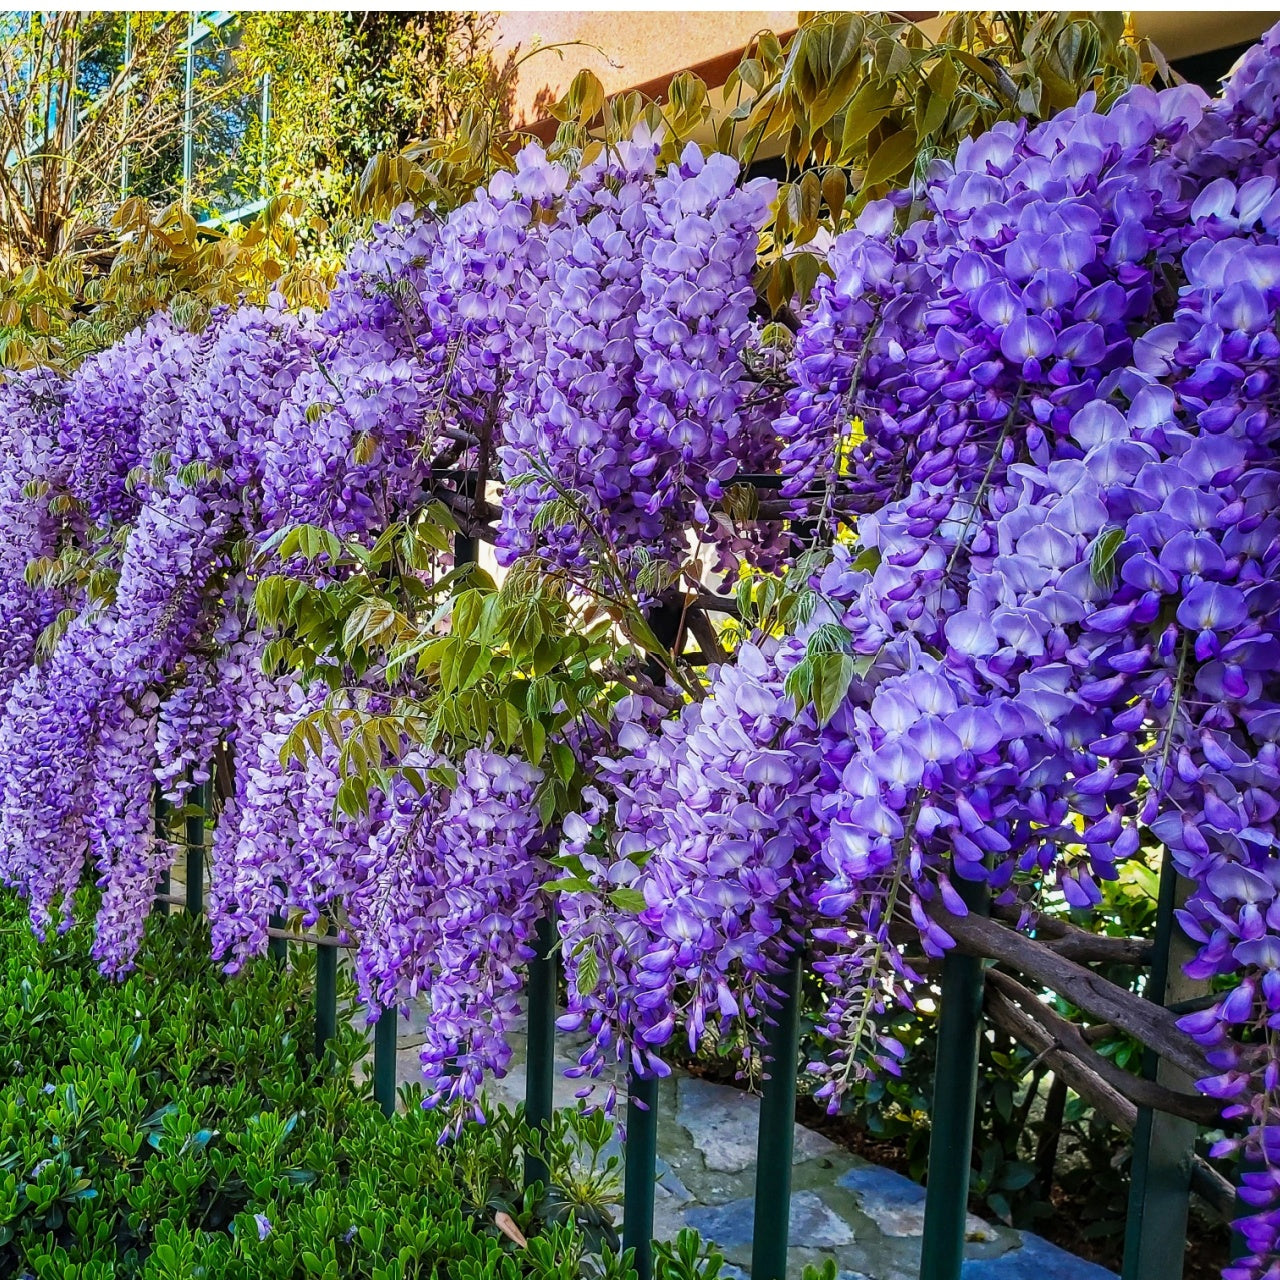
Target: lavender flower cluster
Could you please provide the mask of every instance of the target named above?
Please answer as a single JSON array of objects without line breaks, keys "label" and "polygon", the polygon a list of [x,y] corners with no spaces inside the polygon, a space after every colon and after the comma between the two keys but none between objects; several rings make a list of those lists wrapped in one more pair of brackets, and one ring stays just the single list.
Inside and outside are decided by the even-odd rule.
[{"label": "lavender flower cluster", "polygon": [[[739,187],[739,165],[724,154],[707,158],[691,143],[666,174],[657,173],[658,142],[642,129],[631,139],[606,150],[577,174],[545,236],[530,239],[513,294],[517,333],[504,405],[510,423],[499,457],[506,486],[498,550],[506,562],[530,551],[572,569],[615,558],[633,579],[652,560],[678,564],[687,556],[690,536],[721,545],[733,535],[711,512],[740,468],[773,462],[772,431],[744,410],[750,386],[743,363],[754,295],[752,280],[761,229],[775,185],[759,178]],[[750,437],[746,421],[766,429]]]}]

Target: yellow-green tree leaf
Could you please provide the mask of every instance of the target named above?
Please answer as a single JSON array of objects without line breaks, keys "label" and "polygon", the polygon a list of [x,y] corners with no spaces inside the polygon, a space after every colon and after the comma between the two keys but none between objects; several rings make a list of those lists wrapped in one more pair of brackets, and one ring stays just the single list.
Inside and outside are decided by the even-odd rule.
[{"label": "yellow-green tree leaf", "polygon": [[900,174],[914,162],[917,152],[914,130],[902,130],[887,137],[879,146],[869,161],[864,177],[864,187],[872,187],[895,177]]}]

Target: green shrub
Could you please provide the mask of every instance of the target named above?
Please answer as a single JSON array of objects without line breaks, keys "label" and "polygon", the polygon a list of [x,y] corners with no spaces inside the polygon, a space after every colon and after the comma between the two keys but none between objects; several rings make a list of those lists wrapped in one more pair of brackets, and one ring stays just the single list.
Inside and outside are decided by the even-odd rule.
[{"label": "green shrub", "polygon": [[[272,1280],[355,1277],[377,1280],[566,1280],[583,1275],[618,1280],[635,1274],[619,1249],[611,1211],[617,1200],[617,1160],[601,1156],[610,1132],[602,1117],[579,1111],[559,1113],[541,1150],[551,1171],[551,1188],[525,1192],[520,1171],[530,1135],[519,1113],[496,1109],[485,1126],[469,1125],[456,1140],[441,1144],[442,1118],[422,1109],[420,1089],[407,1090],[405,1111],[387,1121],[351,1073],[367,1047],[361,1031],[341,1021],[330,1069],[316,1062],[313,1046],[314,951],[297,946],[288,970],[264,960],[227,979],[210,960],[204,928],[183,916],[153,919],[135,973],[118,985],[96,974],[82,928],[40,945],[30,936],[20,903],[0,893],[0,1275],[48,1280]],[[669,1280],[686,1276],[694,1258],[700,1280],[719,1274],[719,1259],[702,1257],[700,1243],[691,1232],[676,1249],[660,1249],[656,1272]]]}]

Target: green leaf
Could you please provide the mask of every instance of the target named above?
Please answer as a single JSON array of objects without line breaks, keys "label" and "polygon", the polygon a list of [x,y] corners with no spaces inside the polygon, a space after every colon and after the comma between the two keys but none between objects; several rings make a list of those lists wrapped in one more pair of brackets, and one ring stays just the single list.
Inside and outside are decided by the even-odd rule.
[{"label": "green leaf", "polygon": [[797,708],[807,706],[812,699],[814,676],[813,660],[807,657],[789,671],[784,682],[784,691],[792,700]]},{"label": "green leaf", "polygon": [[517,709],[505,700],[501,700],[493,707],[494,730],[504,748],[510,748],[521,734],[521,717]]},{"label": "green leaf", "polygon": [[566,743],[558,742],[552,744],[550,750],[556,773],[564,783],[568,783],[575,773],[577,766],[577,761],[571,748]]},{"label": "green leaf", "polygon": [[822,183],[816,170],[808,170],[794,189],[799,191],[799,216],[796,220],[800,229],[799,243],[810,240],[817,232],[822,200]]},{"label": "green leaf", "polygon": [[352,818],[359,818],[368,808],[368,788],[364,778],[358,775],[354,775],[341,782],[337,796],[337,804],[340,811]]},{"label": "green leaf", "polygon": [[547,883],[544,887],[549,892],[587,893],[592,891],[595,887],[589,879],[578,877],[566,877]]},{"label": "green leaf", "polygon": [[436,765],[427,769],[427,776],[429,780],[451,791],[458,786],[458,772],[451,767],[443,765]]},{"label": "green leaf", "polygon": [[619,887],[610,892],[609,899],[619,910],[632,914],[638,914],[646,909],[647,903],[643,893],[633,888],[627,887]]},{"label": "green leaf", "polygon": [[580,996],[589,996],[595,991],[599,984],[599,963],[597,955],[594,949],[589,946],[583,949],[579,957],[578,968],[576,976],[576,990]]},{"label": "green leaf", "polygon": [[823,623],[811,634],[806,644],[806,655],[811,658],[816,658],[822,655],[847,652],[851,649],[853,640],[852,634],[844,627],[835,623]]},{"label": "green leaf", "polygon": [[1010,1191],[1018,1191],[1029,1185],[1035,1176],[1035,1169],[1030,1165],[1019,1162],[1014,1162],[1005,1166],[995,1184],[996,1189]]},{"label": "green leaf", "polygon": [[874,67],[883,79],[890,79],[900,75],[909,70],[912,64],[911,52],[900,41],[890,36],[884,36],[877,40],[874,47]]},{"label": "green leaf", "polygon": [[551,108],[552,116],[561,121],[587,125],[599,112],[605,101],[604,89],[598,78],[590,70],[584,69],[577,73],[566,95]]},{"label": "green leaf", "polygon": [[539,820],[543,827],[550,826],[555,816],[557,806],[554,789],[550,787],[544,787],[541,791],[538,798],[538,810]]},{"label": "green leaf", "polygon": [[1090,571],[1094,582],[1108,591],[1115,585],[1115,557],[1125,538],[1124,530],[1116,526],[1101,531],[1092,544],[1090,555]]},{"label": "green leaf", "polygon": [[479,590],[469,589],[459,595],[454,604],[451,630],[456,635],[469,638],[474,636],[481,623],[485,597]]},{"label": "green leaf", "polygon": [[864,177],[864,187],[873,187],[895,177],[915,161],[917,150],[914,130],[903,129],[887,137],[879,146],[869,162]]},{"label": "green leaf", "polygon": [[840,158],[847,163],[857,148],[880,123],[892,108],[896,97],[896,87],[893,83],[883,84],[875,80],[867,80],[849,103],[845,113],[841,142]]},{"label": "green leaf", "polygon": [[813,659],[813,702],[820,725],[827,724],[843,702],[857,673],[857,664],[854,657],[847,653],[827,653]]},{"label": "green leaf", "polygon": [[473,647],[461,640],[450,637],[447,646],[443,648],[440,656],[439,679],[441,692],[448,694],[456,691],[464,678],[464,666],[467,650]]},{"label": "green leaf", "polygon": [[806,304],[821,272],[821,260],[813,253],[797,253],[791,259],[793,271],[795,294],[801,304]]},{"label": "green leaf", "polygon": [[531,720],[526,723],[523,736],[526,756],[530,764],[537,766],[541,763],[545,751],[546,741],[546,733],[542,724],[536,720]]},{"label": "green leaf", "polygon": [[823,197],[828,207],[833,223],[838,226],[840,221],[848,191],[847,175],[842,168],[832,166],[825,171],[821,183]]},{"label": "green leaf", "polygon": [[811,136],[832,118],[848,101],[855,88],[862,73],[861,45],[865,30],[864,20],[858,14],[847,13],[836,16],[823,41],[830,65],[823,79],[822,86],[809,109],[808,128]]}]

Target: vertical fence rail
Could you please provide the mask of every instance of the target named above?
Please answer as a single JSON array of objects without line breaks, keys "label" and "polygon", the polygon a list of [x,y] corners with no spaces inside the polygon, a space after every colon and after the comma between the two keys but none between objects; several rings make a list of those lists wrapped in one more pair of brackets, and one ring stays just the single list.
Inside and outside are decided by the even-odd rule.
[{"label": "vertical fence rail", "polygon": [[[282,966],[286,964],[288,959],[288,939],[278,936],[270,936],[268,944],[268,951],[273,961]],[[283,930],[287,922],[286,917],[281,913],[273,913],[269,920],[270,928]]]},{"label": "vertical fence rail", "polygon": [[633,1070],[629,1073],[625,1151],[623,1234],[622,1241],[624,1249],[633,1249],[637,1280],[650,1280],[652,1273],[652,1245],[656,1173],[658,1114],[658,1080],[654,1077],[641,1077]]},{"label": "vertical fence rail", "polygon": [[[557,968],[554,950],[556,932],[554,918],[549,912],[538,921],[535,957],[530,961],[528,980],[528,1019],[525,1112],[527,1124],[544,1133],[549,1125],[553,1108],[554,1063],[557,981]],[[548,1167],[537,1154],[526,1151],[524,1170],[526,1186],[548,1182]]]},{"label": "vertical fence rail", "polygon": [[208,784],[196,784],[191,787],[187,800],[188,814],[185,823],[186,855],[186,910],[193,916],[202,914],[204,909],[205,835],[205,816],[207,809]]},{"label": "vertical fence rail", "polygon": [[[154,825],[154,835],[158,850],[167,850],[169,807],[157,783],[155,790],[153,803]],[[171,874],[168,862],[159,876],[157,893],[166,897],[171,891]],[[161,914],[169,915],[169,904],[163,900],[156,904]]]},{"label": "vertical fence rail", "polygon": [[396,1111],[396,1088],[397,1076],[396,1067],[399,1008],[394,1005],[381,1009],[374,1027],[374,1065],[373,1080],[375,1100],[385,1116],[391,1117]]},{"label": "vertical fence rail", "polygon": [[[650,1280],[652,1269],[652,1245],[657,1155],[658,1115],[658,1082],[656,1078],[641,1076],[632,1065],[628,1073],[628,1100],[626,1114],[622,1247],[633,1249],[637,1280]],[[650,611],[648,622],[659,643],[670,649],[678,643],[683,616],[683,606],[665,600]],[[650,656],[646,664],[648,677],[660,687],[666,680],[666,670],[656,656]]]},{"label": "vertical fence rail", "polygon": [[[943,960],[939,1025],[920,1275],[921,1280],[959,1280],[963,1261],[966,1216],[974,1131],[983,992],[983,962],[979,957],[960,955],[953,950]],[[960,880],[956,890],[971,911],[986,914],[989,902],[986,883]]]},{"label": "vertical fence rail", "polygon": [[[1183,1274],[1192,1167],[1197,1129],[1196,1122],[1140,1106],[1133,1136],[1133,1155],[1122,1274],[1123,1280],[1178,1280]],[[1190,957],[1192,947],[1176,923],[1175,911],[1191,886],[1179,877],[1167,852],[1162,862],[1157,905],[1155,946],[1146,991],[1147,997],[1160,1005],[1180,1002],[1204,991],[1205,986],[1185,976],[1182,963]],[[1144,1052],[1142,1070],[1143,1077],[1190,1094],[1193,1082],[1149,1049]]]},{"label": "vertical fence rail", "polygon": [[766,1072],[759,1121],[753,1231],[752,1280],[785,1280],[788,1254],[792,1181],[801,983],[803,976],[803,955],[797,949],[779,981],[779,1004],[770,1012],[773,1020],[766,1035]]},{"label": "vertical fence rail", "polygon": [[[337,1028],[337,971],[338,949],[335,945],[316,945],[315,1025],[315,1051],[317,1063],[327,1067],[328,1061],[327,1043],[335,1036]],[[337,937],[337,928],[333,921],[328,920],[326,933],[329,938]]]}]

